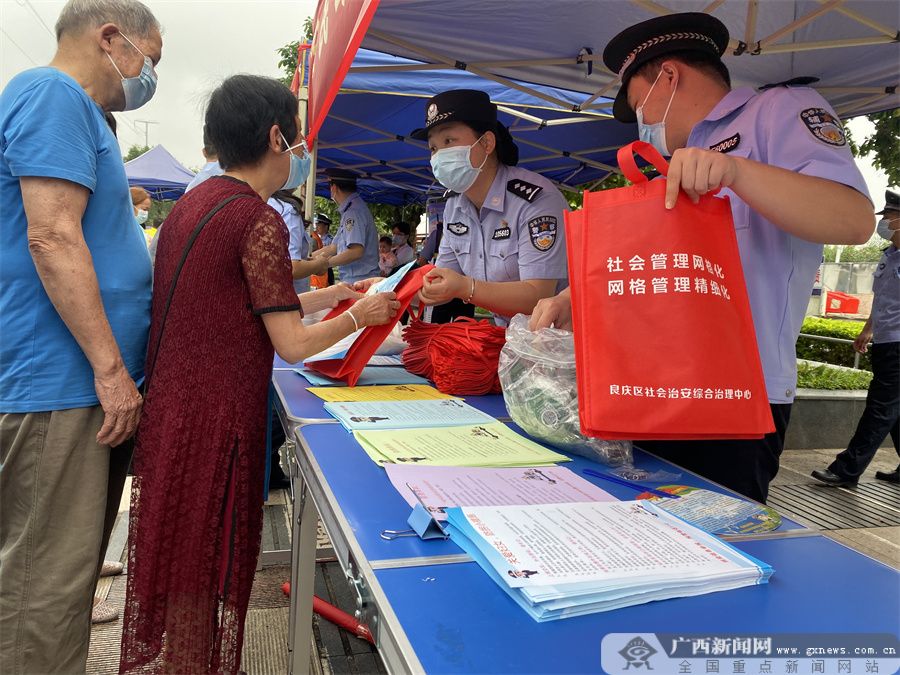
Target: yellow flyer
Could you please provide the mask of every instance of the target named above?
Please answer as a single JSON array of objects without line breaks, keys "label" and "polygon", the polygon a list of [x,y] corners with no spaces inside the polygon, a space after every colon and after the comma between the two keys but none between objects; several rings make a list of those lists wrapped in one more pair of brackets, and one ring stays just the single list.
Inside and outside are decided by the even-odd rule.
[{"label": "yellow flyer", "polygon": [[379,385],[377,386],[340,387],[309,387],[308,391],[326,402],[398,401],[449,399],[456,399],[457,397],[445,394],[430,385]]}]

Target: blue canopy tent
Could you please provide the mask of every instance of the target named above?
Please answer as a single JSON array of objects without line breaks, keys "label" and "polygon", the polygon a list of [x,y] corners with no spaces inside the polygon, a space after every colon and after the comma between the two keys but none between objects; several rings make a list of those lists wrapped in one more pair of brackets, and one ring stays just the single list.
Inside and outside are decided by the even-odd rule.
[{"label": "blue canopy tent", "polygon": [[[424,124],[425,102],[432,95],[452,88],[474,88],[486,91],[498,106],[501,121],[510,128],[520,150],[519,165],[538,172],[553,180],[563,190],[579,191],[578,186],[602,180],[614,170],[616,148],[637,137],[635,127],[610,120],[608,114],[599,112],[583,113],[573,111],[581,94],[551,87],[522,85],[523,91],[460,70],[438,71],[421,69],[421,62],[366,50],[359,50],[317,137],[317,194],[327,197],[328,189],[321,170],[331,167],[349,168],[360,173],[359,190],[367,201],[392,204],[420,202],[431,196],[440,196],[445,190],[433,180],[426,143],[409,138],[409,132]],[[541,95],[561,101],[556,105],[547,102]],[[396,67],[410,67],[415,69],[396,73]]]},{"label": "blue canopy tent", "polygon": [[175,200],[181,196],[194,174],[182,165],[161,145],[157,145],[145,153],[130,161],[125,163],[126,174],[130,186],[143,188],[149,192],[152,198],[159,200]]},{"label": "blue canopy tent", "polygon": [[900,107],[900,17],[897,0],[619,0],[612,2],[593,0],[568,0],[540,3],[504,0],[380,0],[360,47],[427,62],[432,70],[463,69],[489,79],[548,84],[582,94],[578,101],[583,110],[608,110],[609,102],[603,97],[614,96],[619,86],[617,76],[606,69],[600,56],[611,38],[625,28],[655,16],[678,12],[706,12],[718,18],[728,27],[731,39],[723,58],[735,86],[759,87],[802,77],[815,78],[814,85],[842,118]]}]

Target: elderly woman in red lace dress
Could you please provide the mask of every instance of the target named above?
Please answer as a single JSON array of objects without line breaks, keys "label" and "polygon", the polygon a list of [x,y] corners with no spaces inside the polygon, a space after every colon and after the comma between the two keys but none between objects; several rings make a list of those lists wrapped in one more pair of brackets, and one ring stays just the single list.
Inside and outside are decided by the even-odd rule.
[{"label": "elderly woman in red lace dress", "polygon": [[391,293],[361,298],[348,313],[306,328],[301,314],[330,307],[346,297],[362,297],[344,285],[298,295],[294,294],[286,225],[266,202],[276,190],[296,188],[305,178],[310,163],[299,146],[298,101],[285,86],[269,78],[241,75],[228,78],[210,97],[205,123],[225,174],[208,180],[179,200],[163,227],[157,254],[146,374],[148,387],[136,440],[129,537],[129,571],[120,672],[235,673],[240,667],[244,622],[261,539],[268,385],[275,351],[290,363],[319,352],[363,326],[386,323],[399,306]]}]

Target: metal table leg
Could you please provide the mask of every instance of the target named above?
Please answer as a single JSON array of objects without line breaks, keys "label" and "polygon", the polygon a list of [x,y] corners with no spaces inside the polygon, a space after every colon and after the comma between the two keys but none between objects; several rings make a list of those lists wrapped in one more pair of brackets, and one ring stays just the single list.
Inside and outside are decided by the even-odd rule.
[{"label": "metal table leg", "polygon": [[295,498],[292,520],[291,575],[291,598],[288,648],[290,653],[289,672],[293,675],[309,672],[311,660],[312,628],[312,603],[314,586],[316,551],[316,535],[318,516],[314,502],[309,495],[302,477],[298,474],[292,477]]}]

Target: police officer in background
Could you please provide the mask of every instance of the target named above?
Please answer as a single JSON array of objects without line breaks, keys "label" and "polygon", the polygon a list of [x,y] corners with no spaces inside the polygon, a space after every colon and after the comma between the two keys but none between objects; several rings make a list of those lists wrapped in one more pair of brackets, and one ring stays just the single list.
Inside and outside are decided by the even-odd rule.
[{"label": "police officer in background", "polygon": [[550,181],[536,173],[517,167],[518,150],[508,130],[497,119],[497,109],[485,92],[474,90],[450,90],[434,96],[427,102],[425,127],[412,132],[412,138],[428,141],[434,178],[455,194],[447,200],[443,219],[444,227],[435,269],[426,275],[420,298],[426,305],[440,305],[456,299],[491,310],[500,324],[517,313],[530,314],[538,300],[549,297],[566,286],[567,274],[563,214],[567,207],[565,200]]},{"label": "police officer in background", "polygon": [[[700,196],[719,188],[729,195],[765,379],[776,430],[761,440],[641,443],[641,447],[764,503],[770,482],[777,472],[796,384],[795,343],[804,317],[824,243],[862,244],[872,235],[873,211],[863,178],[854,163],[839,119],[816,91],[806,87],[775,86],[758,93],[748,87],[731,90],[729,74],[721,59],[730,38],[726,26],[705,13],[682,13],[658,17],[630,27],[612,39],[604,51],[603,60],[622,82],[614,103],[614,116],[622,122],[638,122],[639,137],[670,158],[665,206],[672,209],[678,199],[698,200]],[[571,303],[566,291],[537,306],[532,316],[531,329],[552,325],[571,329]]]},{"label": "police officer in background", "polygon": [[324,171],[328,177],[331,197],[338,206],[341,217],[340,225],[332,243],[324,246],[313,254],[314,259],[324,256],[331,256],[329,264],[338,268],[341,282],[353,284],[379,275],[378,258],[378,237],[373,217],[367,206],[357,192],[357,174],[347,170],[330,168]]},{"label": "police officer in background", "polygon": [[[870,463],[887,435],[891,436],[895,450],[900,457],[900,194],[887,190],[885,208],[877,214],[882,216],[876,230],[880,237],[890,242],[874,273],[873,288],[874,298],[870,315],[853,346],[860,353],[867,353],[871,340],[871,358],[873,377],[868,392],[866,405],[855,432],[846,449],[840,453],[827,469],[811,471],[814,479],[831,486],[854,486]],[[876,479],[900,484],[900,465],[891,472],[875,472]]]}]

